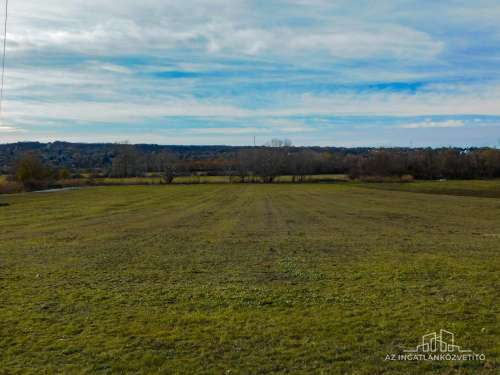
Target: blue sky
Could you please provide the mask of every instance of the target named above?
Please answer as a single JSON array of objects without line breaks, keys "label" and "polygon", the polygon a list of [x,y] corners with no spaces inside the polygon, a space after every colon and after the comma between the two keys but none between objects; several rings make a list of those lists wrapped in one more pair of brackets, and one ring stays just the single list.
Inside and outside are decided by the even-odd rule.
[{"label": "blue sky", "polygon": [[10,2],[8,37],[5,112],[0,128],[0,143],[28,140],[48,141],[117,142],[176,144],[252,144],[254,135],[261,144],[274,137],[289,138],[297,145],[368,146],[500,146],[500,0],[457,1],[395,0],[366,1],[340,0],[188,0],[98,1],[26,0]]}]

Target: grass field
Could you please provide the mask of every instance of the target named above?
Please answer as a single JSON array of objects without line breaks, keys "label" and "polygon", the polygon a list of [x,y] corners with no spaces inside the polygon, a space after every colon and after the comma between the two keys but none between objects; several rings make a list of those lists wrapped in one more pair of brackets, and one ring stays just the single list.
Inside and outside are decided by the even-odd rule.
[{"label": "grass field", "polygon": [[[152,185],[162,185],[162,178],[153,176],[139,177],[117,178],[104,177],[90,178],[89,174],[81,178],[67,179],[52,182],[48,187],[43,188],[39,188],[39,190],[54,188],[82,187],[91,186],[129,186]],[[228,176],[177,176],[174,180],[172,184],[176,185],[183,184],[219,184],[240,183],[239,176],[232,179]],[[23,191],[24,189],[21,183],[13,181],[9,181],[5,175],[0,175],[0,195],[5,194],[15,194]],[[345,175],[337,174],[331,174],[329,175],[313,175],[307,176],[305,182],[315,182],[319,183],[328,182],[332,183],[341,182],[347,182],[349,178]],[[275,179],[274,183],[289,183],[293,182],[292,176],[280,176]],[[257,177],[253,182],[260,182]]]},{"label": "grass field", "polygon": [[500,198],[500,180],[450,180],[448,181],[421,181],[409,183],[375,183],[361,184],[365,187],[377,189],[414,192],[419,193],[440,194],[462,196],[472,196],[481,197]]},{"label": "grass field", "polygon": [[[107,373],[254,374],[277,373],[302,374],[499,374],[500,365],[500,199],[424,193],[388,190],[389,186],[346,184],[222,185],[100,187],[54,193],[20,194],[0,197],[0,374]],[[457,344],[487,356],[485,361],[449,362],[414,362],[384,361],[387,354],[414,348],[424,334],[444,328],[455,333]]]},{"label": "grass field", "polygon": [[[129,185],[136,184],[149,185],[160,184],[162,180],[160,177],[151,177],[114,178],[106,177],[92,179],[94,183],[100,185]],[[172,184],[210,184],[214,183],[218,184],[231,182],[230,176],[176,176]],[[348,179],[347,175],[335,174],[328,175],[313,175],[307,176],[307,182],[324,182],[347,181]],[[87,179],[79,179],[75,180],[60,181],[63,184],[76,185],[87,182]],[[292,182],[292,176],[280,176],[275,179],[275,182],[280,182],[285,183]],[[237,183],[240,178],[235,176],[234,179]]]}]

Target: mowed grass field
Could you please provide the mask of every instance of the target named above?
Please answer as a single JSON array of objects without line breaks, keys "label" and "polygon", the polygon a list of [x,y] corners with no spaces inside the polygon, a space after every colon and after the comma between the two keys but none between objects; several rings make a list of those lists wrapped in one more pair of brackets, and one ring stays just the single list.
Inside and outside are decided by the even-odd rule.
[{"label": "mowed grass field", "polygon": [[[340,184],[224,185],[100,187],[54,193],[37,193],[0,196],[0,294],[0,374],[112,374],[116,373],[163,374],[499,374],[500,366],[500,199],[480,197],[394,191],[348,183]],[[417,347],[423,335],[443,328],[456,333],[456,344],[487,356],[484,362],[409,362],[385,361],[386,355]]]},{"label": "mowed grass field", "polygon": [[[151,176],[146,177],[136,177],[120,178],[102,177],[94,178],[93,183],[97,185],[153,185],[162,183],[162,178]],[[201,175],[199,176],[178,176],[174,178],[173,184],[213,184],[231,183],[231,178],[228,176],[207,176]],[[348,176],[340,174],[331,174],[327,175],[311,175],[306,177],[307,182],[344,182],[348,180]],[[58,181],[62,186],[80,186],[84,184],[88,184],[87,178],[80,178],[78,179],[71,179]],[[292,176],[280,176],[275,179],[275,183],[292,183]],[[240,178],[237,176],[233,176],[233,181],[239,182]],[[2,181],[2,176],[0,176],[0,185]],[[259,177],[254,179],[258,181]]]},{"label": "mowed grass field", "polygon": [[403,191],[421,193],[450,195],[463,196],[488,197],[493,198],[500,198],[500,180],[449,180],[447,181],[420,181],[409,183],[365,183],[361,185],[370,188],[386,190]]}]

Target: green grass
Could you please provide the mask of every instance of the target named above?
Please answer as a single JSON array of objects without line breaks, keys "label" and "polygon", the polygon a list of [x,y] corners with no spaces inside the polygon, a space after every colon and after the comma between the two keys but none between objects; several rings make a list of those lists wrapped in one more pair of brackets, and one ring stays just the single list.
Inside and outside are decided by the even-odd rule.
[{"label": "green grass", "polygon": [[405,191],[417,193],[440,194],[462,196],[474,196],[481,197],[500,198],[500,180],[459,180],[437,181],[421,181],[409,183],[373,183],[361,184],[365,187],[379,189],[401,191]]},{"label": "green grass", "polygon": [[[0,374],[109,374],[113,373],[250,374],[279,373],[304,374],[498,374],[500,356],[500,199],[379,190],[349,184],[221,185],[102,187],[61,192],[0,196],[0,224]],[[384,362],[385,355],[416,346],[423,334],[442,328],[455,332],[457,344],[486,355],[486,362]]]}]

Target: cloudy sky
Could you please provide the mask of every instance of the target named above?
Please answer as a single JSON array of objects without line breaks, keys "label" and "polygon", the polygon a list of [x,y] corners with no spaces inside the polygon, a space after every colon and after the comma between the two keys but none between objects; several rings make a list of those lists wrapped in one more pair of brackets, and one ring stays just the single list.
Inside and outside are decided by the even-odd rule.
[{"label": "cloudy sky", "polygon": [[496,146],[500,144],[500,0],[273,0],[119,0],[10,0],[4,116],[0,125],[0,143],[24,140],[54,141],[59,140],[91,142],[97,141],[174,144],[252,144],[254,135],[260,144],[273,137],[290,138],[296,145],[375,146]]}]

